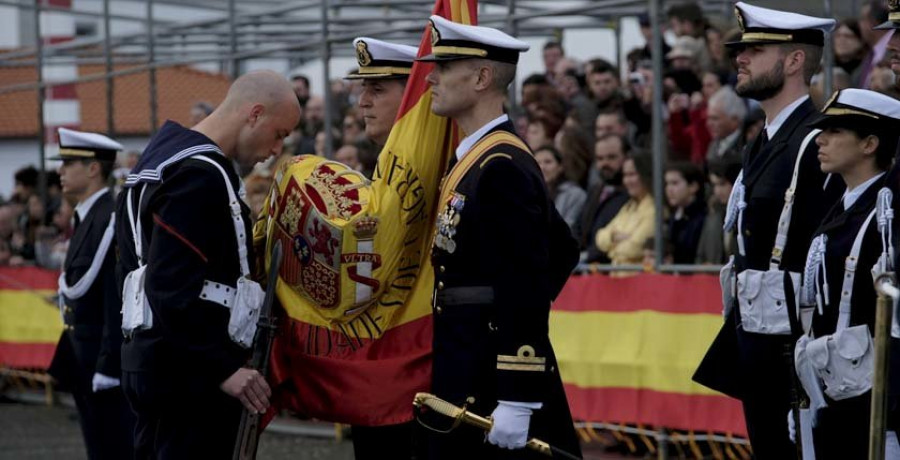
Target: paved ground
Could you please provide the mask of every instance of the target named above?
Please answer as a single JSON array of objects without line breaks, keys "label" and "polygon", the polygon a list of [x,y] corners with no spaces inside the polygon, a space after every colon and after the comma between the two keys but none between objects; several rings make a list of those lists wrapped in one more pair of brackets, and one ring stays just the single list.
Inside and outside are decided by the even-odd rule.
[{"label": "paved ground", "polygon": [[[37,403],[13,402],[0,396],[0,460],[82,460],[86,459],[75,409],[64,405],[51,406]],[[352,444],[349,440],[337,441],[333,438],[313,437],[294,434],[277,434],[267,431],[262,437],[258,456],[259,460],[353,460]],[[622,459],[626,457],[603,453],[597,444],[585,445],[585,460]],[[311,425],[281,422],[280,426],[287,431],[294,431],[298,428],[309,429]],[[333,433],[333,425],[324,424],[315,426],[326,435]]]}]

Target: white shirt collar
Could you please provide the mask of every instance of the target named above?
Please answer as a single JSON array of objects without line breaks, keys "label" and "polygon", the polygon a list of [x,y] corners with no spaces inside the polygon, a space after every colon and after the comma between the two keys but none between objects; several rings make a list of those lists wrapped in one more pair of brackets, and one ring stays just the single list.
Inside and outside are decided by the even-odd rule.
[{"label": "white shirt collar", "polygon": [[887,47],[890,40],[893,34],[889,32],[885,34],[879,40],[872,49],[872,53],[873,57],[872,62],[873,69],[885,56],[887,51]]},{"label": "white shirt collar", "polygon": [[765,129],[768,135],[769,140],[773,139],[782,125],[798,106],[810,98],[808,95],[804,95],[787,106],[771,121],[767,120]]},{"label": "white shirt collar", "polygon": [[81,202],[77,204],[74,210],[77,214],[82,223],[89,212],[94,203],[105,193],[109,191],[108,187],[104,187],[99,190]]},{"label": "white shirt collar", "polygon": [[873,177],[851,190],[848,188],[842,198],[844,207],[845,210],[849,209],[868,188],[886,173],[882,172]]},{"label": "white shirt collar", "polygon": [[461,141],[456,149],[455,153],[458,161],[462,159],[471,149],[477,141],[478,141],[491,130],[495,127],[509,120],[508,114],[502,114],[501,116],[489,122],[471,134],[466,137]]}]

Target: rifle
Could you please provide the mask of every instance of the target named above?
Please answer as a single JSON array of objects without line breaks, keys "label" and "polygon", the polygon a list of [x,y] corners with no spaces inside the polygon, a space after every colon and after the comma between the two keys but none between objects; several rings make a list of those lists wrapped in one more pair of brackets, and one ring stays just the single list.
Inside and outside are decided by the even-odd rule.
[{"label": "rifle", "polygon": [[[276,241],[273,247],[268,268],[266,292],[258,321],[253,353],[250,363],[250,367],[259,371],[263,376],[267,375],[270,354],[276,326],[276,321],[272,312],[272,307],[274,303],[279,270],[282,258],[282,241]],[[252,460],[256,458],[258,443],[261,414],[252,414],[245,407],[242,412],[237,439],[233,454],[232,460]]]}]

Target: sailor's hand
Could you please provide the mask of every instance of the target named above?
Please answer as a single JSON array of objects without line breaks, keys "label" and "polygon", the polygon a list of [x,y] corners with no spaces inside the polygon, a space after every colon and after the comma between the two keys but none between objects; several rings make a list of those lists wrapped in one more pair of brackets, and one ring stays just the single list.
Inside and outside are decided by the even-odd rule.
[{"label": "sailor's hand", "polygon": [[220,388],[227,394],[240,400],[246,409],[253,414],[264,413],[267,409],[269,405],[269,399],[271,395],[271,389],[263,376],[256,370],[245,368],[240,368],[220,385]]},{"label": "sailor's hand", "polygon": [[793,415],[793,408],[788,413],[788,432],[790,440],[794,443],[796,443],[796,434],[795,421]]},{"label": "sailor's hand", "polygon": [[488,441],[493,444],[503,448],[512,449],[517,449],[522,448],[526,445],[532,409],[500,401],[492,416],[493,422],[491,430],[488,435]]}]

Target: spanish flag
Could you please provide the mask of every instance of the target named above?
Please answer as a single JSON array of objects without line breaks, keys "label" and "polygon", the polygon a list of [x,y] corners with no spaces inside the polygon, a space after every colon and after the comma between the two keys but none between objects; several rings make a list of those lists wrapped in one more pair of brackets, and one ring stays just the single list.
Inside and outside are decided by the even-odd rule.
[{"label": "spanish flag", "polygon": [[[450,120],[431,114],[431,94],[425,79],[434,64],[416,62],[412,69],[394,127],[380,155],[372,182],[341,164],[314,156],[301,156],[287,162],[276,173],[274,185],[254,232],[256,246],[268,256],[275,241],[281,240],[285,248],[276,294],[283,311],[273,346],[269,379],[275,390],[275,407],[291,409],[303,415],[335,422],[372,426],[401,423],[412,419],[411,403],[415,394],[430,389],[432,332],[431,304],[433,273],[430,261],[430,245],[439,186],[460,135]],[[475,24],[477,0],[437,0],[433,12],[461,23]],[[425,16],[419,56],[430,54],[431,39]]]},{"label": "spanish flag", "polygon": [[30,267],[18,268],[0,267],[0,367],[47,369],[53,357],[57,343],[63,330],[63,325],[58,308],[49,300],[55,295],[57,287],[58,272]]},{"label": "spanish flag", "polygon": [[641,275],[617,279],[604,275],[589,275],[572,277],[554,303],[550,318],[550,332],[574,420],[593,422],[635,424],[678,430],[747,436],[740,402],[693,382],[691,377],[722,324],[721,293],[717,276],[705,275],[680,276],[652,274]]}]

